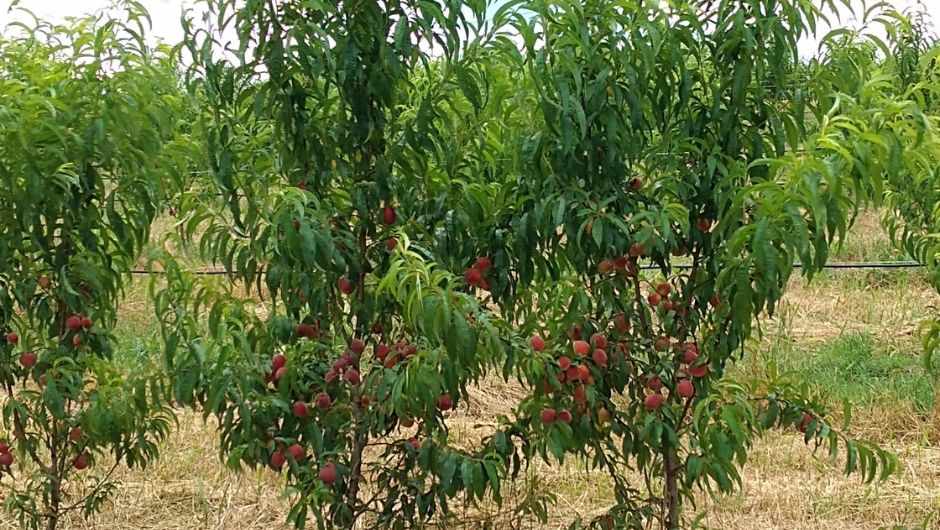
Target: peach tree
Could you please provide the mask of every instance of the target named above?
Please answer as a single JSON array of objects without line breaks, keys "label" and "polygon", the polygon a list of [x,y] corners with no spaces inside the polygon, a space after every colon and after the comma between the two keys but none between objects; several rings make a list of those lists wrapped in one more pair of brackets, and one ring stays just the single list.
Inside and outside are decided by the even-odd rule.
[{"label": "peach tree", "polygon": [[112,19],[102,14],[57,25],[41,22],[9,28],[8,36],[0,38],[0,332],[0,385],[3,395],[0,425],[0,472],[6,504],[24,527],[55,529],[72,511],[91,516],[115,488],[111,476],[117,465],[144,466],[157,457],[157,443],[167,435],[173,417],[164,398],[164,383],[157,370],[130,369],[115,360],[117,342],[112,332],[122,290],[161,206],[168,178],[186,165],[187,141],[177,138],[179,110],[187,99],[173,71],[173,61],[166,51],[151,51],[140,36],[147,14],[128,3],[126,14]]},{"label": "peach tree", "polygon": [[[482,2],[359,2],[346,5],[254,1],[205,3],[209,16],[188,26],[193,86],[207,104],[203,123],[213,182],[198,184],[179,198],[180,227],[193,255],[223,265],[235,283],[188,274],[177,260],[159,256],[167,281],[154,283],[154,295],[167,342],[166,359],[178,403],[197,406],[220,421],[222,451],[231,465],[265,466],[285,474],[294,501],[288,519],[300,526],[314,516],[321,527],[351,527],[364,518],[376,524],[399,526],[447,512],[450,499],[460,491],[477,500],[498,488],[506,467],[502,457],[449,446],[444,414],[461,404],[468,385],[504,360],[506,324],[466,287],[463,272],[453,275],[450,265],[479,258],[483,286],[489,266],[473,239],[449,237],[484,212],[467,212],[466,193],[489,194],[484,169],[497,165],[482,151],[476,159],[464,156],[468,145],[482,145],[485,134],[453,135],[447,124],[484,107],[483,69],[475,66],[478,57],[492,54],[474,40],[496,38],[484,19]],[[236,33],[239,44],[223,54],[218,39]],[[434,261],[436,255],[448,255],[448,265]]]},{"label": "peach tree", "polygon": [[[940,245],[936,242],[940,227],[937,207],[940,196],[940,181],[937,177],[934,160],[940,152],[937,112],[938,49],[935,36],[931,36],[923,10],[915,7],[902,14],[894,13],[892,19],[896,27],[884,40],[857,32],[844,32],[841,44],[826,50],[830,60],[817,68],[814,85],[828,94],[823,103],[831,105],[838,101],[843,113],[868,124],[872,150],[867,155],[870,161],[884,165],[886,178],[873,184],[872,195],[884,205],[883,223],[896,247],[925,266],[930,284],[940,291]],[[940,345],[940,321],[935,314],[936,308],[927,308],[934,311],[933,317],[928,315],[921,327],[925,362],[929,370],[936,371],[934,353]]]},{"label": "peach tree", "polygon": [[[266,466],[285,475],[293,503],[287,519],[301,527],[313,516],[320,527],[407,527],[447,514],[454,502],[502,501],[502,486],[540,457],[551,463],[574,457],[608,473],[617,500],[610,510],[580,524],[639,529],[654,519],[670,529],[685,525],[681,508],[697,491],[726,492],[736,487],[752,441],[770,428],[789,427],[870,481],[895,469],[893,456],[826,421],[827,411],[795,374],[774,374],[769,381],[737,382],[727,376],[729,365],[748,353],[759,317],[772,314],[798,261],[808,276],[819,270],[877,180],[896,171],[878,160],[871,134],[892,135],[830,103],[835,94],[813,90],[795,45],[824,15],[805,1],[516,1],[493,6],[467,1],[315,3],[207,1],[208,16],[188,27],[193,87],[208,102],[202,121],[214,180],[179,196],[183,245],[224,268],[234,282],[196,276],[169,255],[153,256],[168,280],[153,287],[176,399],[219,420],[222,452],[230,466]],[[484,376],[518,381],[527,391],[512,413],[475,444],[458,444],[446,419]],[[521,508],[544,520],[547,507],[538,501]],[[222,40],[233,33],[238,44],[221,53]]]},{"label": "peach tree", "polygon": [[[940,73],[937,57],[940,50],[936,36],[931,34],[924,14],[920,9],[907,12],[909,19],[903,19],[889,46],[885,45],[885,61],[875,72],[892,81],[890,90],[883,89],[878,93],[880,108],[889,106],[895,111],[887,116],[893,127],[906,132],[899,143],[893,146],[892,160],[901,170],[884,187],[886,210],[884,222],[897,247],[915,258],[927,268],[929,283],[940,291],[940,198],[940,179],[937,174],[935,159],[940,152],[938,105]],[[929,371],[936,373],[938,365],[934,357],[940,346],[940,312],[933,306],[921,326],[925,363]],[[904,148],[915,145],[928,152],[930,156],[904,156],[912,151]]]},{"label": "peach tree", "polygon": [[[697,490],[728,492],[740,483],[739,469],[754,438],[772,427],[789,426],[802,432],[806,442],[844,457],[846,472],[861,470],[866,481],[895,468],[894,458],[872,444],[855,440],[825,420],[826,409],[793,374],[772,374],[771,380],[741,384],[726,376],[728,367],[755,346],[749,339],[762,314],[772,316],[797,261],[809,278],[825,263],[829,247],[843,237],[859,203],[866,201],[881,180],[899,172],[887,159],[887,143],[905,133],[839,103],[840,93],[819,91],[813,69],[801,63],[795,43],[820,21],[824,12],[803,2],[707,2],[643,3],[637,10],[606,2],[528,2],[535,15],[517,19],[525,50],[515,60],[535,83],[543,116],[541,126],[527,141],[524,175],[515,185],[518,192],[505,248],[515,255],[516,276],[507,289],[525,295],[512,301],[538,330],[527,375],[534,393],[512,430],[544,433],[544,445],[532,449],[559,459],[572,451],[611,475],[618,505],[592,523],[602,526],[643,526],[651,518],[668,528],[684,527],[680,507]],[[647,478],[639,492],[626,471],[639,468]],[[545,264],[565,263],[565,275]],[[912,144],[912,157],[926,153]],[[823,39],[835,43],[838,32]]]}]

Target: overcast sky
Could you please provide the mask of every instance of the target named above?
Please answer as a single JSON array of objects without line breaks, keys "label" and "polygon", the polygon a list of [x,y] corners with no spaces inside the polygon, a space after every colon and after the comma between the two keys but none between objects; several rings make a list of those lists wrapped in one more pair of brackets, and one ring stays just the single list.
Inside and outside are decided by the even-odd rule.
[{"label": "overcast sky", "polygon": [[[179,20],[183,8],[195,4],[194,0],[139,0],[150,12],[153,22],[153,35],[174,43],[182,39],[182,35]],[[43,18],[60,19],[64,17],[78,15],[100,9],[109,5],[110,0],[21,0],[19,5],[31,10]],[[940,0],[922,0],[930,16],[935,33],[940,33]],[[807,56],[814,54],[817,44],[813,39],[805,39],[800,42],[801,54]],[[0,0],[0,27],[4,26],[10,17],[7,10],[12,0]],[[888,0],[899,9],[907,8],[918,1],[916,0]],[[844,13],[844,21],[852,26],[851,15]],[[863,0],[854,0],[856,4],[861,5]]]}]

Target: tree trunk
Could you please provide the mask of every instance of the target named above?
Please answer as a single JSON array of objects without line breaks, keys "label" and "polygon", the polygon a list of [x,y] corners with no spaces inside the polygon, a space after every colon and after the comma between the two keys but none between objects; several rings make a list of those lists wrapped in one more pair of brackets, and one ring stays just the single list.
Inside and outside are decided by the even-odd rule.
[{"label": "tree trunk", "polygon": [[348,524],[347,529],[353,530],[358,518],[357,509],[362,470],[362,457],[365,446],[364,436],[360,433],[360,429],[357,424],[352,454],[349,487],[347,493],[347,505],[352,512]]},{"label": "tree trunk", "polygon": [[664,500],[666,516],[664,523],[664,527],[669,530],[678,530],[680,527],[680,519],[678,485],[678,461],[676,448],[667,442],[664,436],[665,480],[665,496]]}]

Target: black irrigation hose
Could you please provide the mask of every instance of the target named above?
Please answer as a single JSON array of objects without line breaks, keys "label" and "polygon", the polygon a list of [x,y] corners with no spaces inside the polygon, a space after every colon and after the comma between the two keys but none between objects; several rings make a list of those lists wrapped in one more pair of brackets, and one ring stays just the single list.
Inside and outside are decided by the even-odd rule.
[{"label": "black irrigation hose", "polygon": [[[915,261],[894,261],[890,262],[834,262],[823,265],[823,269],[865,269],[869,270],[884,269],[923,268],[924,265]],[[190,272],[191,274],[203,276],[230,275],[229,272],[222,270],[199,270]],[[135,275],[166,274],[162,271],[151,271],[135,269],[130,272]],[[660,268],[655,265],[645,265],[638,267],[643,270],[657,270]],[[691,265],[686,264],[684,265],[673,265],[674,268],[681,269],[691,269]],[[798,263],[793,265],[796,268],[802,268],[802,264]]]},{"label": "black irrigation hose", "polygon": [[[898,261],[896,262],[836,262],[824,264],[823,268],[832,269],[880,269],[903,268],[922,268],[925,266],[921,263],[916,261]],[[800,268],[803,264],[795,264],[795,267]]]},{"label": "black irrigation hose", "polygon": [[[915,261],[893,261],[891,262],[834,262],[824,264],[822,268],[827,269],[865,269],[869,270],[880,269],[923,268],[924,265]],[[660,267],[653,265],[646,265],[638,268],[645,270],[658,270]],[[684,269],[691,269],[692,265],[682,264],[680,265],[672,265],[673,268]],[[796,263],[793,268],[801,268],[804,266],[800,263]]]}]

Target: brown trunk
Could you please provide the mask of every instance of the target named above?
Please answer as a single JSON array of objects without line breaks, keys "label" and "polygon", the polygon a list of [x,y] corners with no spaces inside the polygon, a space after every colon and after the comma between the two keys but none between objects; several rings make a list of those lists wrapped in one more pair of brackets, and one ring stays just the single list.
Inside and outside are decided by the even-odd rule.
[{"label": "brown trunk", "polygon": [[[361,392],[354,392],[352,405],[353,411],[353,434],[354,438],[350,464],[350,470],[349,485],[346,496],[346,504],[351,513],[346,528],[353,529],[358,518],[358,498],[361,480],[362,466],[362,457],[367,441],[368,431],[361,425],[362,419]],[[356,287],[361,311],[366,298],[365,283],[366,271],[364,267],[360,270]],[[368,248],[367,243],[367,235],[365,230],[360,230],[358,243],[359,255],[365,261],[365,256]],[[360,314],[357,318],[357,332],[355,336],[361,336],[361,332],[369,323],[364,322]],[[357,369],[361,369],[361,356],[357,353],[353,358],[353,364]],[[371,158],[367,152],[367,163]]]},{"label": "brown trunk", "polygon": [[57,441],[55,438],[56,430],[53,428],[52,434],[49,446],[50,452],[50,461],[51,465],[49,470],[50,474],[50,503],[48,507],[48,518],[46,530],[55,530],[57,527],[61,502],[61,471],[62,467],[59,461],[60,456],[58,453]]},{"label": "brown trunk", "polygon": [[678,466],[676,449],[664,439],[665,475],[665,496],[664,500],[666,516],[664,523],[664,527],[669,530],[676,530],[680,529],[679,510],[678,479]]},{"label": "brown trunk", "polygon": [[358,518],[358,495],[360,487],[362,468],[362,456],[365,446],[364,436],[359,431],[357,426],[350,465],[350,477],[349,488],[347,492],[347,505],[352,512],[347,528],[352,529],[355,525]]}]

